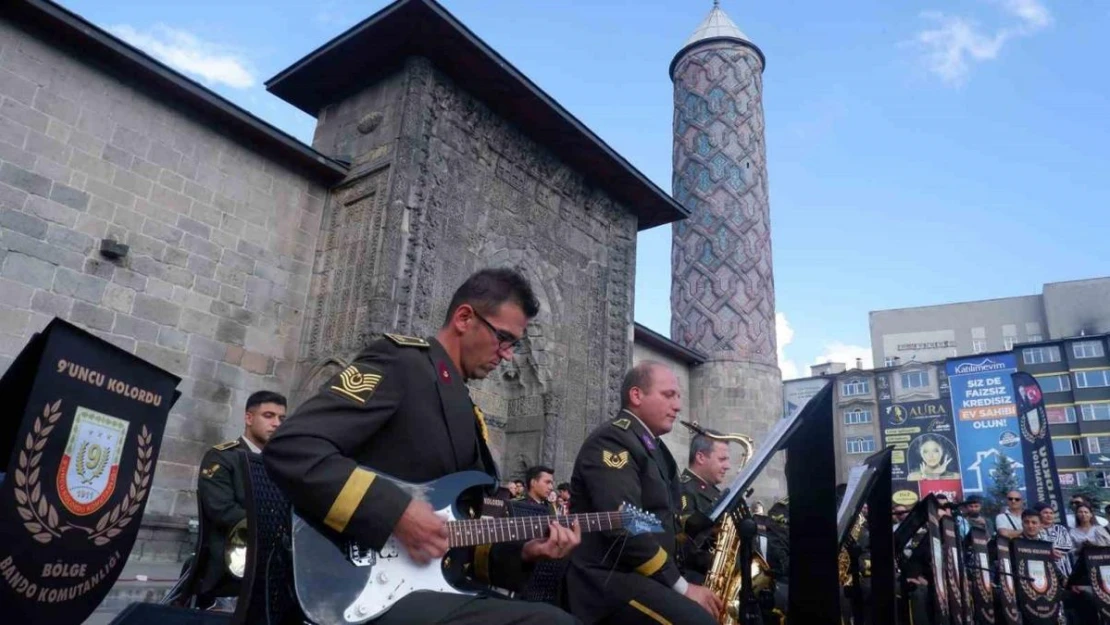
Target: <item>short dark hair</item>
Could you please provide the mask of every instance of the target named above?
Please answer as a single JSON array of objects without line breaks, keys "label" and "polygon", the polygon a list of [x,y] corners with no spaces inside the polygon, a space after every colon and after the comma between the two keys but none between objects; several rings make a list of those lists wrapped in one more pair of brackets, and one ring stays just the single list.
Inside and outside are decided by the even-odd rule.
[{"label": "short dark hair", "polygon": [[1038,502],[1033,506],[1033,510],[1039,514],[1040,513],[1047,509],[1054,509],[1051,505],[1045,502]]},{"label": "short dark hair", "polygon": [[274,403],[286,407],[287,403],[286,398],[282,395],[273,391],[263,390],[251,394],[247,400],[245,410],[249,411],[259,406],[264,403]]},{"label": "short dark hair", "polygon": [[639,388],[645,392],[649,392],[651,388],[652,378],[652,372],[655,367],[664,367],[665,365],[661,362],[653,360],[645,360],[635,364],[625,375],[621,387],[621,409],[629,408],[629,398],[631,389],[635,387]]},{"label": "short dark hair", "polygon": [[525,482],[519,479],[514,479],[516,480],[512,480],[512,482],[519,485],[523,487]]},{"label": "short dark hair", "polygon": [[1023,521],[1025,518],[1034,517],[1039,520],[1040,517],[1039,512],[1029,509],[1024,509],[1021,516]]},{"label": "short dark hair", "polygon": [[525,474],[525,481],[526,487],[530,489],[533,480],[538,479],[542,473],[555,474],[552,468],[542,465],[538,465],[528,468]]},{"label": "short dark hair", "polygon": [[458,308],[464,304],[469,304],[481,314],[491,314],[501,305],[507,302],[512,302],[519,305],[528,319],[532,319],[539,313],[540,305],[528,280],[517,270],[506,268],[487,268],[472,274],[455,292],[449,305],[443,325],[447,325]]},{"label": "short dark hair", "polygon": [[[715,444],[718,443],[727,444],[727,442],[714,440],[709,437],[699,433],[694,435],[690,443],[688,459],[688,466],[694,466],[697,453],[710,454]],[[718,431],[706,428],[702,428],[707,434],[720,435]]]},{"label": "short dark hair", "polygon": [[560,483],[557,487],[557,490],[562,491],[570,491],[570,484],[566,482],[562,482],[564,483]]}]

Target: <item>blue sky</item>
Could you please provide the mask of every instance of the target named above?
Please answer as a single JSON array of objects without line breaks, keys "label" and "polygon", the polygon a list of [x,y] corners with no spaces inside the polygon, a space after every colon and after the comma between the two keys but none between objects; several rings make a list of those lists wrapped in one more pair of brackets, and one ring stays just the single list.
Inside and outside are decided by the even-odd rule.
[{"label": "blue sky", "polygon": [[[826,358],[869,360],[869,310],[1036,293],[1044,282],[1110,275],[1110,85],[1104,39],[1110,28],[1110,4],[1038,0],[889,0],[762,2],[722,0],[722,7],[767,55],[764,83],[775,271],[784,373],[788,376]],[[592,0],[584,3],[541,0],[446,0],[443,5],[665,190],[671,188],[672,87],[666,72],[670,59],[712,6],[711,0]],[[265,92],[262,82],[388,2],[384,1],[196,0],[186,3],[153,3],[148,0],[64,0],[64,6],[128,40],[252,112],[307,142],[311,139],[313,120]],[[669,226],[640,234],[636,320],[669,335]]]}]

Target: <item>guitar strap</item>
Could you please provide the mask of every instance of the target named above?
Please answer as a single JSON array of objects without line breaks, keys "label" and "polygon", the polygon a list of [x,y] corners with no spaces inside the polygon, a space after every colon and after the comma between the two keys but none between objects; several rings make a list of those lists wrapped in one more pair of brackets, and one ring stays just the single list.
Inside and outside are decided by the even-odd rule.
[{"label": "guitar strap", "polygon": [[479,450],[479,455],[484,466],[485,472],[494,477],[496,482],[489,488],[489,494],[495,494],[501,482],[498,469],[487,443],[483,437],[480,428],[475,421],[476,438]]}]

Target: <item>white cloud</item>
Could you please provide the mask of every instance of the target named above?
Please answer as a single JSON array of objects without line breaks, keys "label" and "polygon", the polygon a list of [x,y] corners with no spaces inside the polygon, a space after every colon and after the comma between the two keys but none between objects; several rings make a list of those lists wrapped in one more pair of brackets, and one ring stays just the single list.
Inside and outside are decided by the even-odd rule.
[{"label": "white cloud", "polygon": [[871,349],[867,347],[836,342],[829,342],[824,345],[822,354],[815,359],[813,364],[823,364],[829,362],[836,362],[845,364],[848,369],[856,368],[856,358],[862,360],[862,368],[867,369],[873,368],[873,363]]},{"label": "white cloud", "polygon": [[914,42],[921,51],[926,68],[948,84],[959,84],[966,80],[973,63],[996,59],[1005,44],[1012,39],[1031,35],[1051,24],[1052,18],[1047,8],[1037,0],[992,0],[1011,18],[1017,18],[1015,22],[993,28],[984,28],[973,20],[962,16],[952,16],[936,11],[922,12],[921,17],[934,25],[915,34]]},{"label": "white cloud", "polygon": [[117,25],[108,30],[130,44],[140,49],[177,70],[200,78],[208,83],[217,83],[240,89],[250,88],[257,82],[246,60],[223,46],[202,40],[189,32],[161,25],[157,25],[148,31],[140,31],[129,25]]},{"label": "white cloud", "polygon": [[777,352],[778,361],[783,380],[795,379],[799,377],[799,369],[796,363],[791,360],[787,359],[784,352],[786,347],[792,343],[794,336],[794,332],[783,312],[776,312],[776,330]]}]

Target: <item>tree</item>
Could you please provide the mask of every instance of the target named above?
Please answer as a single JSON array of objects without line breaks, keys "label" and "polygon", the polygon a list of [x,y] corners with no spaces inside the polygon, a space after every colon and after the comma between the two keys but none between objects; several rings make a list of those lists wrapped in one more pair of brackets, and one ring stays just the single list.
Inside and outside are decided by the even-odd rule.
[{"label": "tree", "polygon": [[996,454],[994,470],[990,471],[993,481],[987,492],[987,501],[985,507],[990,515],[997,514],[1007,508],[1007,494],[1014,490],[1020,490],[1021,486],[1018,482],[1014,469],[1014,462],[1004,453],[1000,451]]}]

